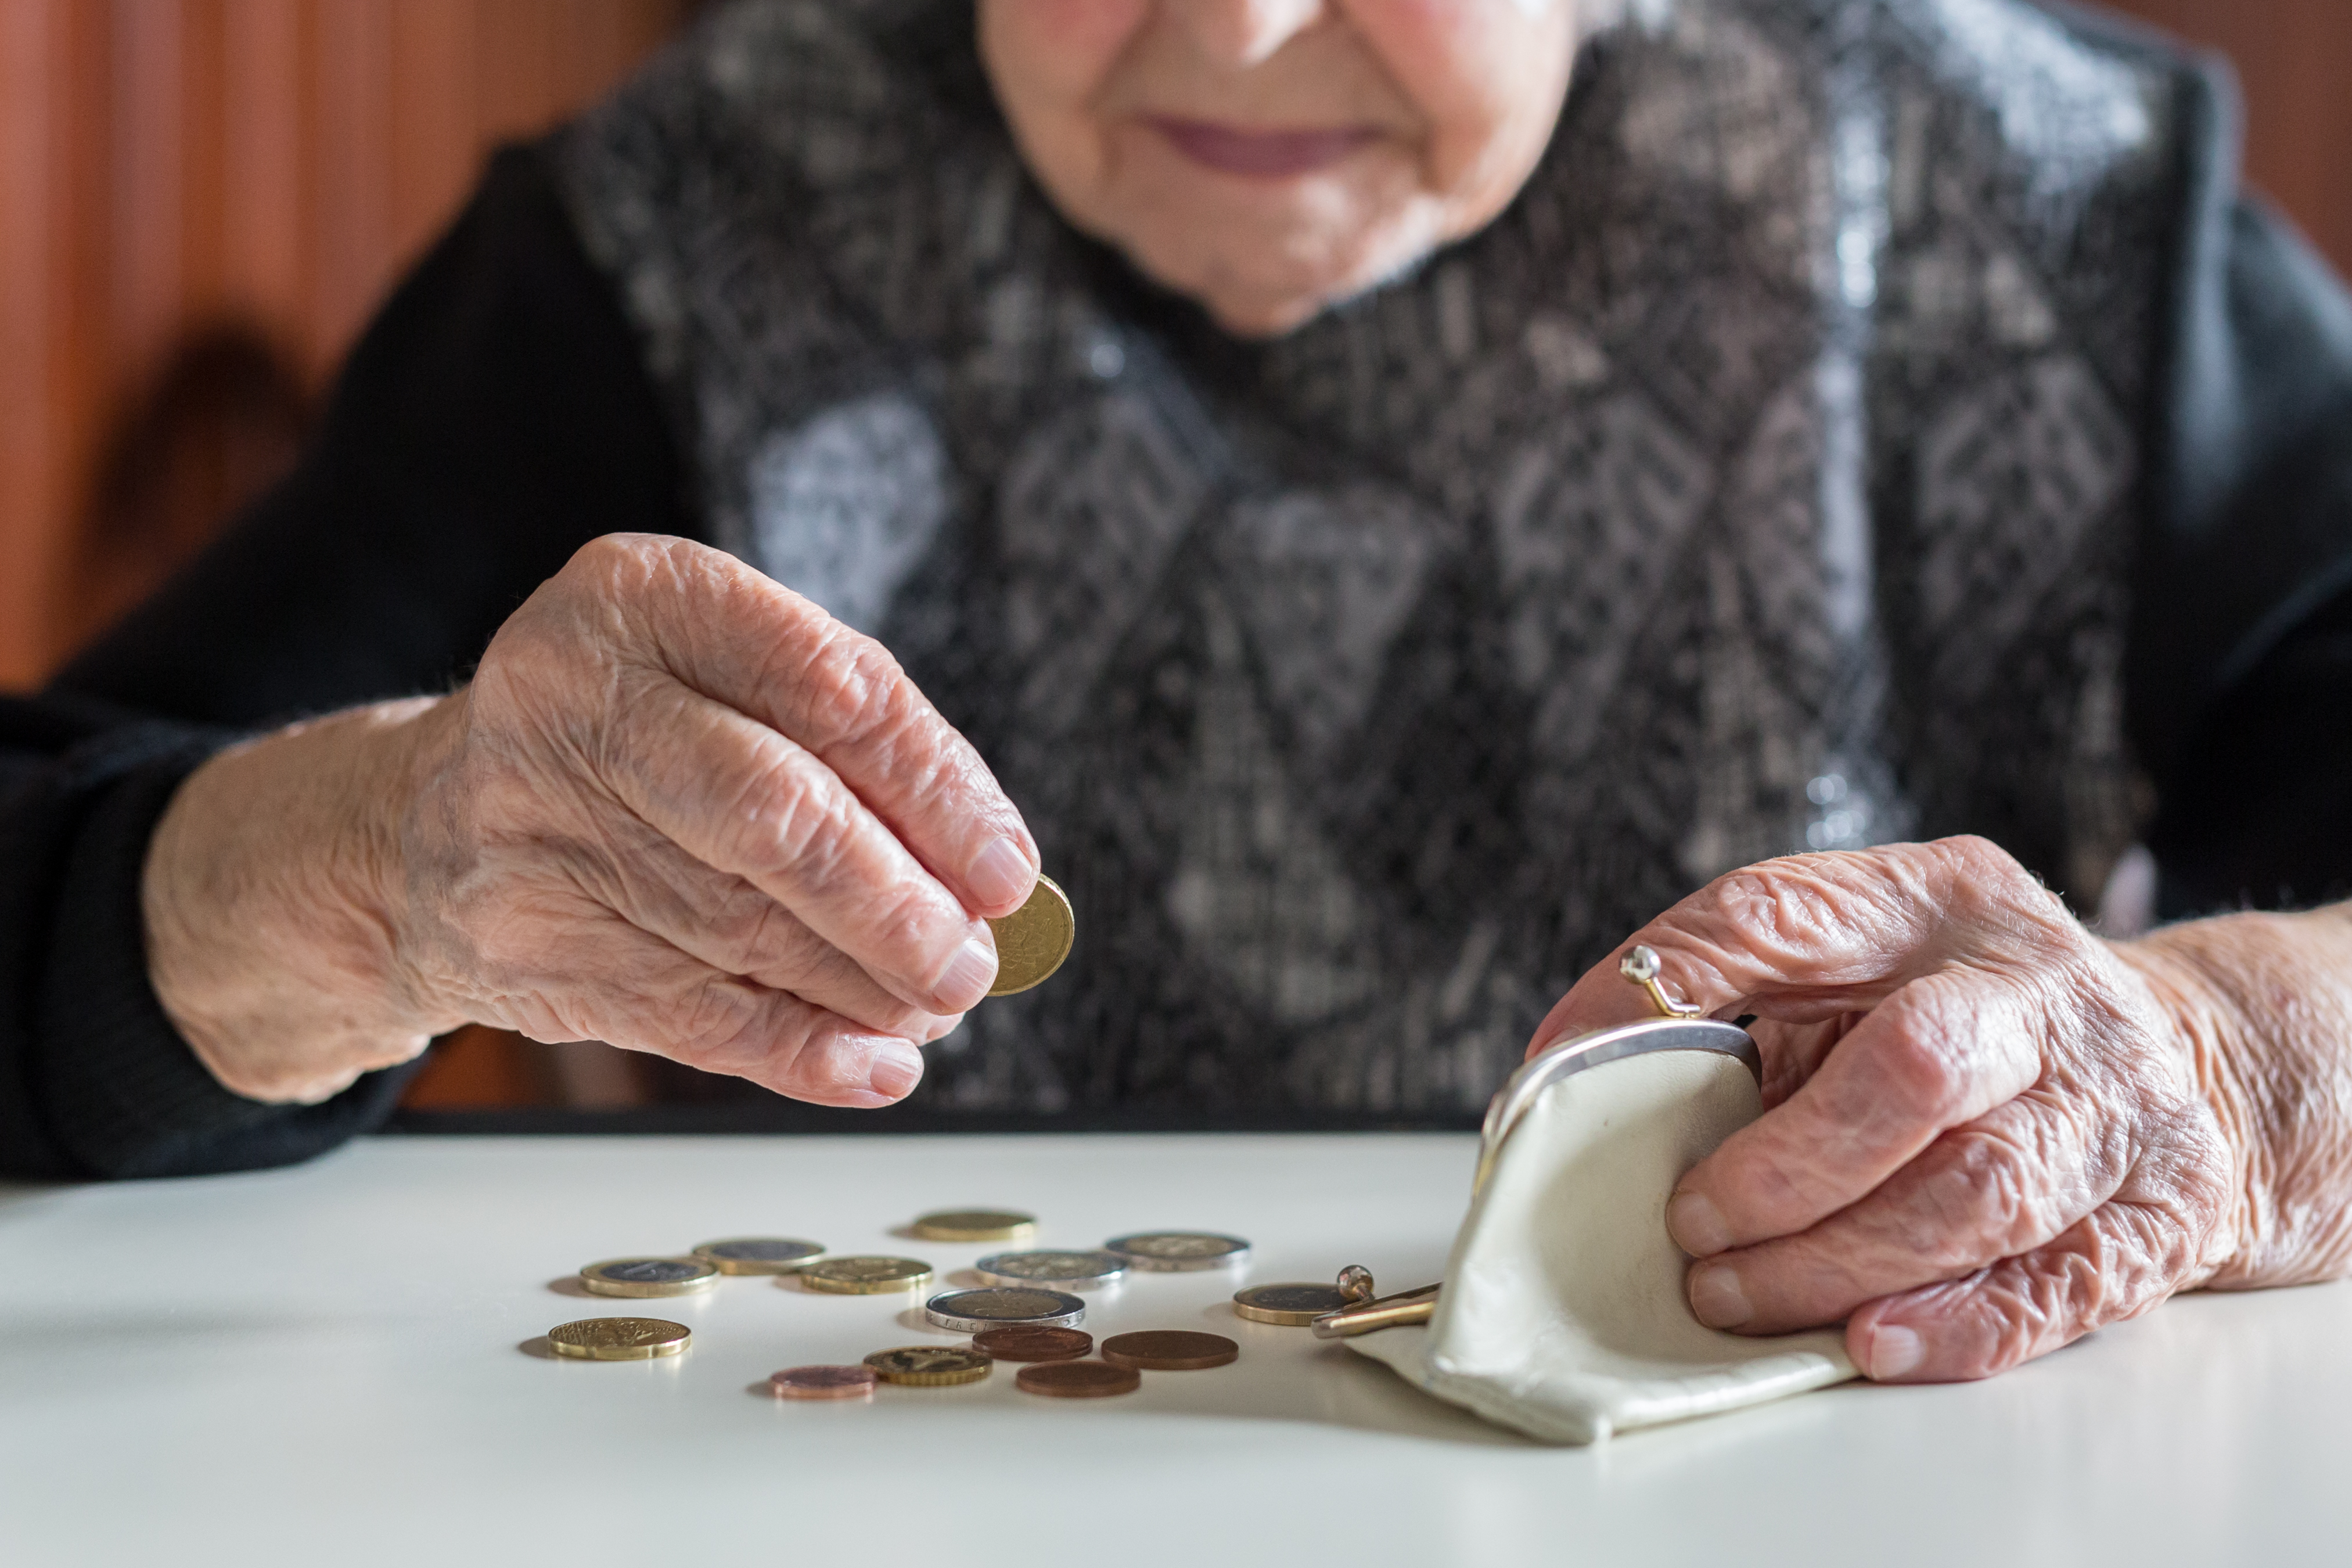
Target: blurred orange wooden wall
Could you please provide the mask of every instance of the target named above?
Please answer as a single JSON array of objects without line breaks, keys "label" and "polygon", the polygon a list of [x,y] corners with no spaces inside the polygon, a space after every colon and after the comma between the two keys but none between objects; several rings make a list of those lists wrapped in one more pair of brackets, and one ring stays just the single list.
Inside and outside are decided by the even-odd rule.
[{"label": "blurred orange wooden wall", "polygon": [[[134,598],[283,463],[313,395],[394,279],[454,212],[491,144],[556,121],[624,76],[694,8],[690,0],[0,0],[0,686],[33,682],[73,643]],[[136,451],[142,430],[162,448]]]},{"label": "blurred orange wooden wall", "polygon": [[2352,275],[2352,0],[2104,0],[2108,5],[2229,56],[2240,73],[2248,105],[2246,167],[2249,181],[2288,211],[2341,270]]}]

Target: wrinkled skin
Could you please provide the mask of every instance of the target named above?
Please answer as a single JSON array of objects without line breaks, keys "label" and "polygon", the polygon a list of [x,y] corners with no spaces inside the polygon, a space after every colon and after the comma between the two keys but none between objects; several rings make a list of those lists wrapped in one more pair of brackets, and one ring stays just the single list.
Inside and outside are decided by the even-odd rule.
[{"label": "wrinkled skin", "polygon": [[[2352,985],[2352,922],[2344,909],[2186,922],[2137,943],[2103,942],[2007,855],[1984,840],[1965,838],[1766,862],[1722,878],[1630,937],[1659,952],[1668,989],[1721,1018],[1755,1013],[1768,1113],[1685,1174],[1667,1207],[1668,1228],[1689,1254],[1688,1299],[1705,1323],[1762,1335],[1843,1321],[1855,1363],[1880,1381],[1933,1381],[1985,1377],[2199,1286],[2246,1287],[2328,1278],[2347,1270]],[[1651,1015],[1645,994],[1622,980],[1613,957],[1586,975],[1544,1022],[1537,1044]]]},{"label": "wrinkled skin", "polygon": [[985,766],[877,645],[723,552],[674,539],[616,535],[588,545],[500,629],[469,687],[440,700],[383,705],[295,729],[215,760],[185,784],[160,826],[145,883],[152,964],[164,1007],[221,1082],[259,1100],[317,1100],[466,1021],[508,1026],[541,1040],[595,1038],[746,1078],[804,1100],[872,1106],[902,1098],[920,1077],[919,1046],[947,1032],[993,981],[995,954],[983,917],[1018,909],[1034,882],[1036,847]]},{"label": "wrinkled skin", "polygon": [[[679,540],[621,537],[593,543],[502,628],[470,686],[446,697],[370,706],[278,731],[210,760],[180,788],[151,843],[142,892],[151,978],[166,1014],[222,1084],[260,1100],[316,1101],[468,1021],[512,1026],[541,1039],[604,1038],[832,1105],[887,1104],[919,1079],[920,1051],[984,993],[995,963],[982,919],[1018,908],[1036,873],[1036,847],[985,768],[878,647],[731,558]],[[2099,942],[1997,848],[1964,840],[1771,862],[1724,878],[1632,937],[1661,951],[1669,984],[1719,1016],[1759,1014],[1769,1112],[1687,1175],[1670,1212],[1701,1317],[1750,1333],[1843,1320],[1857,1363],[1882,1379],[1979,1377],[2196,1286],[2246,1287],[2334,1277],[2352,1255],[2352,916],[2344,909],[2189,922],[2132,944]],[[1557,0],[982,0],[983,62],[1034,174],[1066,216],[1242,335],[1277,333],[1488,221],[1516,193],[1551,134],[1580,28],[1605,9]],[[1361,132],[1360,150],[1312,174],[1238,176],[1178,154],[1171,120],[1245,132]],[[1564,998],[1536,1040],[1645,1016],[1611,960]]]},{"label": "wrinkled skin", "polygon": [[[1226,331],[1247,337],[1282,332],[1487,223],[1509,203],[1546,149],[1563,100],[1581,26],[1597,7],[1571,0],[979,0],[977,30],[984,68],[1029,167],[1069,222],[1120,249],[1142,272],[1198,300]],[[1359,132],[1364,144],[1326,168],[1272,176],[1202,167],[1154,127],[1167,118],[1248,131]]]}]

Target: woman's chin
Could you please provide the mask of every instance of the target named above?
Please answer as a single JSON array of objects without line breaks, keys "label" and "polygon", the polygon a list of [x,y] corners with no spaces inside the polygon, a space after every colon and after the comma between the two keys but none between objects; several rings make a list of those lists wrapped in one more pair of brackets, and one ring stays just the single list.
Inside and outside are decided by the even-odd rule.
[{"label": "woman's chin", "polygon": [[1221,330],[1238,338],[1255,339],[1276,338],[1301,327],[1318,315],[1375,288],[1417,263],[1427,252],[1427,247],[1412,247],[1390,256],[1358,258],[1353,264],[1319,271],[1309,279],[1216,279],[1175,282],[1164,277],[1160,279],[1198,301]]},{"label": "woman's chin", "polygon": [[1216,325],[1224,332],[1241,339],[1272,339],[1285,334],[1306,323],[1331,302],[1330,295],[1321,293],[1268,298],[1254,296],[1223,297],[1216,294],[1195,292],[1195,297]]},{"label": "woman's chin", "polygon": [[1289,258],[1287,265],[1265,267],[1263,255],[1237,258],[1188,246],[1155,252],[1155,247],[1139,245],[1127,247],[1130,260],[1155,281],[1196,301],[1222,331],[1243,339],[1265,339],[1287,333],[1330,308],[1370,289],[1412,262],[1420,253],[1409,247],[1393,258],[1386,247],[1336,256],[1325,252]]}]

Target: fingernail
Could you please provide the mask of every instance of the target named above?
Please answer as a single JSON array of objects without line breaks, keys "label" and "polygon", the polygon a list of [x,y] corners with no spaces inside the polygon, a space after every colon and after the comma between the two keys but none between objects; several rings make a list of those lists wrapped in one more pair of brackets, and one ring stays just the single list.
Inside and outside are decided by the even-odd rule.
[{"label": "fingernail", "polygon": [[1900,1377],[1917,1368],[1924,1357],[1924,1344],[1916,1331],[1898,1326],[1879,1325],[1871,1331],[1864,1371],[1874,1381],[1886,1381]]},{"label": "fingernail", "polygon": [[961,945],[933,984],[932,990],[943,1005],[938,1010],[942,1013],[962,1013],[984,998],[997,973],[998,959],[992,944],[975,936]]},{"label": "fingernail", "polygon": [[1745,1323],[1753,1316],[1736,1271],[1727,1265],[1708,1265],[1696,1268],[1689,1279],[1688,1292],[1692,1310],[1701,1323],[1710,1328],[1731,1329]]},{"label": "fingernail", "polygon": [[1674,1195],[1666,1208],[1666,1222],[1670,1234],[1684,1250],[1698,1258],[1727,1250],[1732,1243],[1728,1229],[1713,1202],[1699,1193],[1685,1192]]},{"label": "fingernail", "polygon": [[1035,874],[1017,843],[1010,837],[1001,837],[991,841],[974,858],[966,871],[966,882],[972,895],[986,905],[1004,904],[1021,896]]},{"label": "fingernail", "polygon": [[908,1042],[895,1038],[879,1039],[868,1064],[867,1083],[873,1091],[894,1101],[904,1098],[919,1081],[924,1068],[920,1052]]}]

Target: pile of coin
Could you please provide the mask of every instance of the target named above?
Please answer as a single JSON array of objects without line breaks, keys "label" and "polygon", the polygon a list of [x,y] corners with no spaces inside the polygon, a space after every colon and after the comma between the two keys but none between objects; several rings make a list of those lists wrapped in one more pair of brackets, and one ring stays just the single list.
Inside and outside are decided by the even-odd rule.
[{"label": "pile of coin", "polygon": [[[898,1346],[874,1352],[856,1366],[815,1364],[785,1368],[772,1374],[768,1386],[780,1400],[870,1401],[880,1384],[935,1388],[971,1385],[986,1381],[996,1360],[1020,1363],[1014,1383],[1022,1391],[1054,1398],[1097,1398],[1135,1392],[1145,1372],[1198,1371],[1231,1364],[1242,1350],[1232,1338],[1192,1331],[1163,1330],[1116,1334],[1099,1343],[1081,1329],[1088,1305],[1076,1292],[1114,1288],[1135,1275],[1232,1268],[1249,1258],[1250,1242],[1220,1233],[1151,1230],[1112,1237],[1097,1249],[1002,1251],[982,1256],[972,1268],[983,1285],[931,1294],[921,1310],[926,1322],[940,1331],[973,1335],[968,1346]],[[595,1294],[645,1299],[709,1291],[722,1276],[766,1276],[819,1294],[860,1295],[918,1291],[933,1283],[935,1268],[926,1260],[885,1255],[833,1255],[819,1242],[755,1236],[704,1242],[686,1255],[608,1258],[580,1269],[581,1287]],[[644,1359],[681,1353],[693,1338],[686,1326],[655,1319],[607,1318],[562,1324],[548,1338],[559,1355],[596,1360]],[[1261,1323],[1299,1326],[1370,1298],[1369,1279],[1343,1277],[1338,1284],[1285,1283],[1245,1288],[1233,1296],[1236,1315]],[[1036,1233],[1035,1215],[1011,1209],[969,1208],[924,1213],[899,1234],[954,1243],[1025,1241]]]}]

